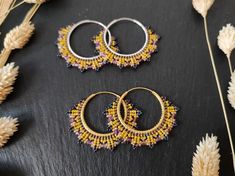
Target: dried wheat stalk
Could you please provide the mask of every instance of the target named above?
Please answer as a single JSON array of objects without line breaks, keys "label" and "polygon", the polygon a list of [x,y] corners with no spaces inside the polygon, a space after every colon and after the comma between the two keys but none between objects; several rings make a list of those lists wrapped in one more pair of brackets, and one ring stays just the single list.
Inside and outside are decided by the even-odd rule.
[{"label": "dried wheat stalk", "polygon": [[17,26],[14,28],[8,33],[7,34],[4,40],[4,48],[1,53],[0,56],[0,68],[4,66],[12,50],[16,49],[20,49],[24,47],[25,45],[29,40],[33,33],[34,29],[35,29],[33,24],[30,22],[23,22],[21,25]]},{"label": "dried wheat stalk", "polygon": [[1,117],[0,120],[0,148],[4,146],[10,138],[18,129],[18,120],[17,118],[7,117]]},{"label": "dried wheat stalk", "polygon": [[24,0],[24,2],[28,3],[41,4],[47,1],[45,0]]},{"label": "dried wheat stalk", "polygon": [[14,84],[16,79],[18,75],[18,73],[19,67],[17,66],[15,67],[14,63],[9,63],[11,64],[8,64],[2,68],[0,68],[0,104],[4,101],[9,94],[13,91],[13,84]]},{"label": "dried wheat stalk", "polygon": [[11,11],[25,3],[34,4],[41,4],[47,1],[48,0],[23,0],[17,4],[13,6],[10,7],[12,8],[9,8],[6,12],[1,15],[0,14],[0,19],[3,15],[4,16],[10,12]]},{"label": "dried wheat stalk", "polygon": [[32,8],[29,10],[24,19],[22,23],[18,26],[12,29],[6,36],[4,40],[4,48],[1,52],[0,57],[0,104],[6,99],[7,95],[11,93],[13,90],[13,85],[18,74],[18,67],[14,67],[14,63],[8,64],[4,66],[7,61],[12,50],[16,49],[20,49],[24,47],[26,43],[27,43],[32,35],[34,30],[34,26],[30,21],[40,6],[40,4],[34,4]]},{"label": "dried wheat stalk", "polygon": [[207,133],[206,136],[206,137],[202,139],[197,147],[197,150],[193,157],[192,172],[192,176],[219,176],[219,167],[220,159],[219,148],[219,144],[217,141],[217,137],[212,135],[210,136],[209,137]]},{"label": "dried wheat stalk", "polygon": [[235,27],[233,25],[229,24],[225,25],[227,26],[223,26],[223,27],[219,32],[219,34],[217,38],[217,42],[220,49],[226,54],[228,61],[228,63],[229,65],[231,76],[233,71],[230,57],[232,52],[235,48]]},{"label": "dried wheat stalk", "polygon": [[8,12],[10,8],[14,5],[16,0],[0,0],[0,27],[2,23],[3,23],[7,16],[9,12]]},{"label": "dried wheat stalk", "polygon": [[228,93],[227,97],[228,97],[229,102],[234,109],[235,109],[235,72],[233,72],[231,76],[231,81],[229,82]]},{"label": "dried wheat stalk", "polygon": [[219,79],[217,70],[214,57],[211,46],[208,32],[207,21],[207,13],[209,9],[210,9],[214,2],[214,0],[192,0],[192,3],[195,10],[199,13],[200,13],[203,18],[204,22],[204,28],[206,40],[209,52],[210,58],[211,63],[214,74],[215,79],[220,100],[225,122],[228,135],[231,149],[233,162],[234,172],[235,174],[235,153],[234,149],[233,140],[231,132],[229,123],[226,109],[222,92]]}]

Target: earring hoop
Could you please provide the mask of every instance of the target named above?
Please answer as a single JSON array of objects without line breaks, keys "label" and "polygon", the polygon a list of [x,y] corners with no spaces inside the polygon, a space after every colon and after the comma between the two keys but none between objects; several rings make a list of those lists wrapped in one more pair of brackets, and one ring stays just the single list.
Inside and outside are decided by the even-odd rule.
[{"label": "earring hoop", "polygon": [[[119,99],[121,97],[120,96],[112,92],[104,91],[103,92],[99,92],[91,95],[77,104],[70,110],[68,114],[69,114],[71,125],[71,127],[73,131],[77,136],[80,141],[84,143],[89,145],[95,150],[103,148],[109,149],[111,150],[115,148],[120,142],[119,137],[118,139],[115,132],[101,133],[95,131],[90,128],[86,122],[84,113],[87,105],[90,101],[92,99],[96,96],[102,94],[107,94],[112,95]],[[130,106],[127,102],[122,100],[121,102],[122,106],[123,104],[125,117],[124,121],[131,126],[131,124],[135,125],[135,121],[137,117],[133,115],[133,111],[138,111],[134,109],[133,110],[133,106]],[[112,113],[114,112],[109,112]]]},{"label": "earring hoop", "polygon": [[[148,31],[142,23],[134,19],[128,18],[124,18],[126,17],[122,18],[116,19],[109,23],[107,26],[103,36],[103,39],[107,48],[108,49],[118,56],[129,57],[136,55],[142,52],[146,46],[147,46],[149,37],[148,35]],[[144,44],[141,49],[140,49],[134,53],[130,54],[122,54],[115,51],[111,51],[113,50],[108,46],[108,44],[106,40],[106,36],[109,28],[120,21],[130,21],[136,24],[141,27],[141,28],[144,32],[145,36],[145,40]]]},{"label": "earring hoop", "polygon": [[96,24],[100,26],[107,31],[108,35],[108,46],[112,44],[112,40],[110,31],[106,30],[106,26],[100,22],[92,20],[84,20],[72,25],[68,26],[59,30],[59,35],[57,43],[60,55],[64,58],[68,65],[68,66],[72,66],[77,67],[82,71],[92,68],[91,69],[97,70],[101,67],[106,63],[106,59],[104,58],[102,54],[90,57],[85,57],[80,55],[75,52],[74,51],[71,46],[70,41],[72,33],[80,26],[86,24]]},{"label": "earring hoop", "polygon": [[[140,22],[134,19],[124,17],[122,18],[116,19],[109,23],[103,32],[102,32],[96,37],[94,41],[96,45],[97,50],[108,58],[109,62],[117,65],[122,68],[123,67],[132,66],[130,67],[135,67],[139,65],[141,61],[146,61],[150,59],[152,53],[153,53],[157,50],[157,46],[156,44],[159,38],[159,36],[153,32],[150,28],[148,29]],[[117,52],[117,50],[115,51],[109,46],[106,40],[106,38],[109,28],[115,24],[121,21],[130,21],[138,25],[144,32],[145,36],[145,40],[144,44],[141,49],[131,54],[122,54]]]},{"label": "earring hoop", "polygon": [[[113,119],[110,123],[113,131],[118,131],[118,132],[117,136],[125,142],[129,142],[134,146],[132,147],[137,147],[145,145],[151,147],[157,143],[159,141],[166,139],[169,133],[175,125],[175,118],[177,110],[178,110],[177,107],[172,104],[167,100],[159,95],[154,91],[150,89],[143,87],[137,87],[129,90],[124,93],[119,99],[119,101],[117,107],[117,116],[113,118]],[[161,107],[161,117],[158,123],[153,127],[147,130],[139,130],[132,128],[124,122],[121,113],[120,114],[121,103],[128,93],[135,90],[144,90],[148,91],[154,95],[159,102]]]}]

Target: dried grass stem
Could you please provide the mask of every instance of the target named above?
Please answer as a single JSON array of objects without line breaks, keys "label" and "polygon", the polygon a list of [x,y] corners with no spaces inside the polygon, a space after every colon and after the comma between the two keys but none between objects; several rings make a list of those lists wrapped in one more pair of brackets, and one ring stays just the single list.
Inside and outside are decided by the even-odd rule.
[{"label": "dried grass stem", "polygon": [[233,163],[234,171],[235,173],[235,155],[234,150],[233,141],[229,124],[226,110],[224,102],[223,94],[222,93],[219,78],[217,72],[217,71],[214,59],[209,38],[207,25],[207,21],[206,17],[203,17],[204,21],[204,27],[206,39],[209,51],[211,63],[213,68],[214,75],[216,80],[217,88],[218,90],[221,103],[224,116],[224,118],[228,135],[229,136],[229,140],[232,153]]}]

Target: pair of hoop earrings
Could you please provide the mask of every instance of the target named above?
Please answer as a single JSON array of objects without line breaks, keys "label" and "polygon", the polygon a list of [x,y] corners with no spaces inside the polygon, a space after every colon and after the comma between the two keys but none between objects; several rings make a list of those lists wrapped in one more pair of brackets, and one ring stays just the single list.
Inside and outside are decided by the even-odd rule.
[{"label": "pair of hoop earrings", "polygon": [[[59,29],[59,36],[57,42],[58,47],[60,56],[64,58],[68,66],[72,66],[77,67],[82,71],[86,70],[91,69],[97,70],[107,63],[115,64],[121,68],[124,67],[136,67],[143,61],[149,61],[151,56],[157,49],[157,43],[159,36],[153,32],[153,30],[145,27],[142,23],[134,19],[128,18],[119,18],[111,22],[106,26],[98,21],[90,20],[85,20],[72,25]],[[136,52],[131,54],[123,54],[119,53],[119,49],[117,48],[115,38],[110,34],[109,28],[115,24],[121,21],[130,21],[136,24],[141,27],[145,34],[145,42],[142,48]],[[102,27],[103,29],[98,35],[93,38],[93,40],[95,47],[99,54],[97,56],[89,57],[80,56],[79,54],[75,53],[71,46],[70,42],[71,36],[75,29],[80,26],[89,23],[96,24]],[[106,38],[108,33],[108,42]]]},{"label": "pair of hoop earrings", "polygon": [[[88,97],[82,100],[71,109],[68,113],[70,118],[71,128],[78,138],[81,142],[89,145],[95,150],[103,148],[113,150],[116,146],[122,142],[126,142],[131,143],[133,147],[147,146],[151,147],[160,141],[168,138],[169,133],[175,125],[176,121],[175,117],[178,110],[178,108],[165,98],[162,97],[154,91],[150,89],[143,87],[136,87],[127,91],[120,96],[112,92],[105,91],[92,94]],[[136,127],[137,123],[136,121],[140,114],[141,114],[139,110],[135,108],[132,104],[124,99],[128,93],[135,90],[145,90],[150,92],[159,101],[161,108],[161,116],[160,120],[153,128],[146,130],[138,130]],[[94,97],[101,94],[109,94],[115,96],[116,100],[105,110],[105,115],[108,121],[108,125],[111,129],[111,132],[107,133],[99,133],[91,129],[87,124],[85,118],[84,112],[87,105]],[[122,106],[124,110],[124,117],[122,116],[121,111]]]}]

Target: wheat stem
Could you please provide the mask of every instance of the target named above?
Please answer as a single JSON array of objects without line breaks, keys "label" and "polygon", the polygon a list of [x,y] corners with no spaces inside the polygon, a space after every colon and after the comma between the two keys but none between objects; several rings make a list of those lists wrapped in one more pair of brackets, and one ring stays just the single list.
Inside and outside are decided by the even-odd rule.
[{"label": "wheat stem", "polygon": [[219,80],[215,63],[214,58],[212,51],[210,42],[208,33],[207,22],[206,17],[204,17],[204,26],[206,39],[209,51],[211,63],[212,65],[215,78],[220,99],[224,116],[226,126],[229,139],[231,149],[232,153],[233,163],[234,171],[235,173],[235,157],[233,143],[232,137],[229,124],[226,110],[224,102],[223,95],[221,89]]},{"label": "wheat stem", "polygon": [[[10,55],[11,51],[11,50],[15,49],[19,49],[23,47],[24,46],[14,46],[13,48],[8,46],[7,48],[5,45],[5,47],[2,51],[0,55],[0,68],[2,68],[6,63]],[[28,12],[25,17],[22,23],[21,22],[21,26],[23,23],[30,23],[30,21],[37,11],[40,6],[40,4],[34,4]],[[21,35],[25,35],[23,32]],[[26,42],[28,41],[23,41],[23,43]],[[16,29],[15,27],[13,30]],[[31,36],[26,36],[28,37],[32,36],[30,35]],[[5,37],[5,39],[4,42],[6,39]]]},{"label": "wheat stem", "polygon": [[229,66],[230,72],[231,76],[232,74],[232,67],[231,60],[230,56],[227,56]]},{"label": "wheat stem", "polygon": [[2,25],[2,24],[8,15],[10,13],[6,11],[10,10],[9,9],[13,7],[16,1],[17,0],[0,0],[0,15],[1,13],[0,18],[0,25]]},{"label": "wheat stem", "polygon": [[24,1],[22,1],[17,4],[13,6],[7,11],[2,15],[0,17],[1,18],[5,15],[9,13],[11,11],[18,7],[24,3]]},{"label": "wheat stem", "polygon": [[24,0],[15,5],[11,8],[8,10],[10,11],[18,7],[24,3],[25,3]]},{"label": "wheat stem", "polygon": [[11,53],[11,50],[9,50],[3,49],[0,55],[0,68],[2,68],[6,63]]},{"label": "wheat stem", "polygon": [[35,14],[39,8],[41,4],[34,4],[32,8],[30,10],[26,15],[23,21],[24,22],[29,22]]}]

